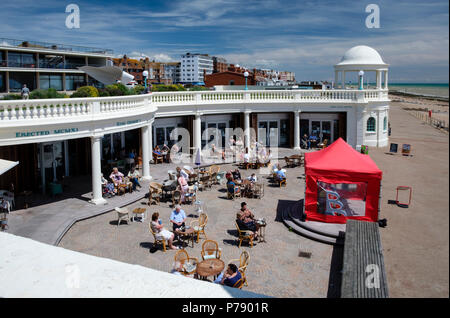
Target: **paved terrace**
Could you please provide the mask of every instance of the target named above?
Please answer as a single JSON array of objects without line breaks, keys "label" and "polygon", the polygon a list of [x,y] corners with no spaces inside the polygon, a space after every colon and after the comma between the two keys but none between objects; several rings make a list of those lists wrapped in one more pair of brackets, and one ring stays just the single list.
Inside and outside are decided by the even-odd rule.
[{"label": "paved terrace", "polygon": [[[412,157],[386,154],[388,148],[380,149],[370,148],[369,153],[383,172],[383,186],[380,218],[387,218],[388,227],[380,229],[390,292],[390,297],[449,297],[449,206],[448,167],[449,161],[448,134],[429,126],[400,108],[406,105],[393,102],[390,112],[392,131],[391,142],[412,144]],[[296,201],[303,198],[303,168],[288,169],[288,186],[282,189],[266,187],[266,195],[262,200],[246,199],[250,209],[259,217],[265,217],[269,222],[267,229],[267,243],[260,243],[251,249],[245,246],[251,256],[248,274],[249,286],[245,289],[277,297],[322,297],[338,295],[341,264],[341,250],[337,247],[315,242],[291,232],[280,222],[276,221],[277,207],[283,203]],[[62,240],[60,246],[86,253],[150,267],[167,272],[172,268],[174,251],[148,253],[153,239],[148,232],[147,223],[134,223],[117,227],[115,213],[108,213],[77,223]],[[209,219],[207,230],[208,237],[218,241],[223,251],[223,259],[227,261],[239,256],[233,223],[234,215],[242,200],[231,201],[224,199],[225,194],[217,187],[211,191],[200,192],[200,198],[207,202]],[[412,205],[406,209],[387,203],[394,199],[397,185],[408,185],[413,187]],[[171,209],[165,202],[158,206],[152,205],[151,212],[159,211],[162,219],[166,224]],[[194,248],[187,247],[189,255],[200,257],[201,244],[196,244]],[[311,258],[297,257],[300,251],[312,252]],[[189,215],[193,208],[186,206],[186,210]],[[139,201],[130,206],[143,206]],[[243,174],[250,174],[251,169]]]},{"label": "paved terrace", "polygon": [[[91,197],[93,192],[85,192],[86,186],[91,191],[91,177],[81,177],[74,180],[71,187],[71,193],[65,194],[54,199],[47,197],[41,199],[39,194],[33,195],[36,201],[46,202],[33,206],[27,209],[15,210],[11,212],[8,216],[9,233],[33,239],[48,244],[57,245],[61,239],[75,222],[103,214],[112,210],[116,207],[123,207],[140,200],[148,193],[148,188],[149,182],[143,181],[141,190],[107,199],[107,204],[101,205],[94,205],[88,202]],[[152,163],[151,168],[152,181],[161,182],[168,178],[167,170],[175,170],[176,166],[186,164],[163,164],[153,165]],[[292,149],[278,149],[279,158],[294,153]],[[187,165],[194,167],[193,163]]]}]

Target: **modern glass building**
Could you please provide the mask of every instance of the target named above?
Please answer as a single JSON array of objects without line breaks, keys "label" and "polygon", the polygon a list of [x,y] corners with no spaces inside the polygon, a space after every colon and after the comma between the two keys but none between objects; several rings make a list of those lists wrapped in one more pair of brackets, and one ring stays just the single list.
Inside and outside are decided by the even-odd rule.
[{"label": "modern glass building", "polygon": [[91,84],[98,85],[98,83],[77,67],[84,66],[103,66],[107,65],[107,60],[112,58],[113,50],[76,46],[71,46],[51,43],[26,41],[0,38],[0,93],[19,92],[25,83],[30,90],[53,88],[59,91],[72,91],[83,85]]}]

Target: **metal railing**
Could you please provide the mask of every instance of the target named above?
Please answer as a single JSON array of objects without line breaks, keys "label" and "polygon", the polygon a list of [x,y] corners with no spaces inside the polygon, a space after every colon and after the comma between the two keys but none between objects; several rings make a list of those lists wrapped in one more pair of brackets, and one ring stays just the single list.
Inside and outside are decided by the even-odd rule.
[{"label": "metal railing", "polygon": [[81,46],[69,45],[52,43],[35,41],[29,41],[14,39],[0,38],[0,47],[15,47],[35,49],[47,49],[59,51],[72,52],[90,53],[97,54],[112,55],[114,50],[108,49],[98,48]]}]

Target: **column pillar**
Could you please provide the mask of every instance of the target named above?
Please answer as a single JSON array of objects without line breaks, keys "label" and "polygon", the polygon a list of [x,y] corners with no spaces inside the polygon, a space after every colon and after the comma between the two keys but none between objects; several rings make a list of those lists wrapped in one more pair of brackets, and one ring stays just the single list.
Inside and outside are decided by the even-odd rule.
[{"label": "column pillar", "polygon": [[388,89],[388,72],[386,69],[384,76],[385,77],[384,80],[384,89]]},{"label": "column pillar", "polygon": [[193,133],[194,134],[193,137],[194,151],[193,153],[195,157],[195,155],[198,149],[202,150],[201,149],[201,114],[197,113],[198,114],[195,114]]},{"label": "column pillar", "polygon": [[102,196],[101,173],[101,149],[100,145],[102,136],[92,136],[91,139],[92,177],[92,198],[89,203],[97,204],[95,205],[106,203],[106,200]]},{"label": "column pillar", "polygon": [[338,81],[339,71],[335,70],[335,76],[334,83],[333,87],[336,88],[338,87]]},{"label": "column pillar", "polygon": [[149,144],[150,154],[152,154],[153,148],[153,129],[152,125],[153,125],[154,120],[153,118],[149,124],[148,129],[150,130],[148,131],[149,137]]},{"label": "column pillar", "polygon": [[64,143],[64,151],[65,169],[65,176],[69,176],[69,157],[68,144],[68,140],[65,140]]},{"label": "column pillar", "polygon": [[345,89],[345,77],[346,73],[347,72],[343,71],[342,72],[341,76],[342,74],[341,83],[342,83],[341,86],[342,89]]},{"label": "column pillar", "polygon": [[294,150],[300,150],[300,110],[296,110],[295,112],[294,110]]},{"label": "column pillar", "polygon": [[244,143],[245,147],[250,147],[250,113],[249,111],[245,111],[244,114]]},{"label": "column pillar", "polygon": [[10,93],[9,77],[9,71],[6,71],[5,78],[5,85],[6,83],[5,89],[6,87],[6,93]]},{"label": "column pillar", "polygon": [[121,132],[121,148],[125,148],[125,132]]},{"label": "column pillar", "polygon": [[149,138],[149,129],[151,129],[151,125],[146,125],[148,126],[144,126],[141,128],[142,140],[142,178],[148,180],[152,179],[151,178],[150,173],[150,154],[151,154]]},{"label": "column pillar", "polygon": [[378,70],[376,72],[376,87],[377,89],[381,89],[382,87],[382,81],[381,72],[382,71]]},{"label": "column pillar", "polygon": [[39,144],[40,152],[39,159],[40,163],[41,181],[42,190],[42,194],[45,195],[46,193],[46,183],[45,176],[44,157],[44,144],[42,143]]}]

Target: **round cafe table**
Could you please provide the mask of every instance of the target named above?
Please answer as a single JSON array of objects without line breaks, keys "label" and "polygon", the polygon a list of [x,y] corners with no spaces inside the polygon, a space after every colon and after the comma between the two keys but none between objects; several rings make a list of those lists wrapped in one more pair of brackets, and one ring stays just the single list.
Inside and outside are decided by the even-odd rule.
[{"label": "round cafe table", "polygon": [[225,266],[225,264],[222,260],[213,258],[215,259],[208,259],[198,263],[197,266],[196,271],[199,276],[205,280],[209,276],[216,276],[220,274],[223,270]]}]

